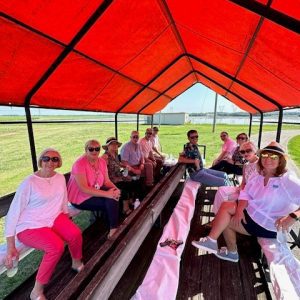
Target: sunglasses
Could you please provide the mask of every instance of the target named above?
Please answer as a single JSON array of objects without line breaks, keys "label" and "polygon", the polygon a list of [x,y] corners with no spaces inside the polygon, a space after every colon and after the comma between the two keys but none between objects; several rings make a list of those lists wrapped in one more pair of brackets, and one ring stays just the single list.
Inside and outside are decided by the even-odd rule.
[{"label": "sunglasses", "polygon": [[145,133],[148,135],[152,135],[153,134],[149,132]]},{"label": "sunglasses", "polygon": [[100,151],[100,147],[88,147],[89,152],[95,152],[93,151],[99,152]]},{"label": "sunglasses", "polygon": [[198,135],[194,136],[190,136],[190,139],[198,139]]},{"label": "sunglasses", "polygon": [[228,135],[220,135],[220,137],[226,137]]},{"label": "sunglasses", "polygon": [[236,139],[241,140],[246,140],[248,138],[244,137],[239,137]]},{"label": "sunglasses", "polygon": [[133,139],[138,139],[140,137],[137,135],[132,136]]},{"label": "sunglasses", "polygon": [[59,157],[54,157],[44,156],[40,159],[44,162],[49,162],[51,160],[53,162],[59,162],[60,161]]},{"label": "sunglasses", "polygon": [[253,151],[252,149],[246,149],[244,150],[243,150],[238,151],[242,154],[254,152]]},{"label": "sunglasses", "polygon": [[269,158],[271,158],[273,160],[277,160],[279,159],[279,155],[272,153],[263,153],[259,156],[264,159]]}]

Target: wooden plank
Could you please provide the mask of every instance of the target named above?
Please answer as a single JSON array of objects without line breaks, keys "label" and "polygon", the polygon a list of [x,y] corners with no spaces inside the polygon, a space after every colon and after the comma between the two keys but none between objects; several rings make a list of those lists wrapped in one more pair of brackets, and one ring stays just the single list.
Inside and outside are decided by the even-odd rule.
[{"label": "wooden plank", "polygon": [[163,189],[156,195],[154,200],[144,213],[142,218],[140,218],[132,227],[129,232],[122,240],[110,256],[85,289],[78,299],[104,299],[108,298],[124,272],[146,236],[169,199],[179,182],[185,171],[185,166],[179,165],[174,175],[168,179],[168,180],[165,184]]}]

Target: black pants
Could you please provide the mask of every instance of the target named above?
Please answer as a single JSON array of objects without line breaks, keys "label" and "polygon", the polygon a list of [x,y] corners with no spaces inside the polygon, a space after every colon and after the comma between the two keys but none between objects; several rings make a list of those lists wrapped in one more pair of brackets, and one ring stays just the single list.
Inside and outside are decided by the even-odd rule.
[{"label": "black pants", "polygon": [[210,168],[212,169],[222,171],[228,173],[226,174],[231,174],[242,175],[242,166],[238,165],[236,165],[232,164],[225,160],[223,160],[221,161],[215,165]]}]

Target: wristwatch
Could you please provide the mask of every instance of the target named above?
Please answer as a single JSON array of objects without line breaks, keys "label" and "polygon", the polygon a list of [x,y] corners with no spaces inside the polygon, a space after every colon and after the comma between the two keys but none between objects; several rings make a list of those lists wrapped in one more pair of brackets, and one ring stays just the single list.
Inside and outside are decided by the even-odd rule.
[{"label": "wristwatch", "polygon": [[300,220],[300,217],[299,217],[293,212],[289,214],[289,216],[297,221]]}]

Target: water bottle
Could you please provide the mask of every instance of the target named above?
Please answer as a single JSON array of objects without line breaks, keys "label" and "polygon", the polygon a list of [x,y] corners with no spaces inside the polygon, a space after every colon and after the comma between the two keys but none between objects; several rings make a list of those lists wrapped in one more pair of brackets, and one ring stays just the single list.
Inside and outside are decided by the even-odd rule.
[{"label": "water bottle", "polygon": [[281,243],[287,243],[287,232],[282,230],[278,230],[277,232],[277,236],[276,237],[278,242]]},{"label": "water bottle", "polygon": [[11,269],[7,269],[6,275],[8,276],[6,277],[10,277],[8,278],[15,276],[18,271],[18,259],[15,257],[12,258],[13,266]]},{"label": "water bottle", "polygon": [[140,206],[140,202],[138,198],[137,198],[134,203],[134,209],[136,209]]},{"label": "water bottle", "polygon": [[128,176],[128,173],[129,171],[126,167],[123,171],[123,176],[126,177]]}]

